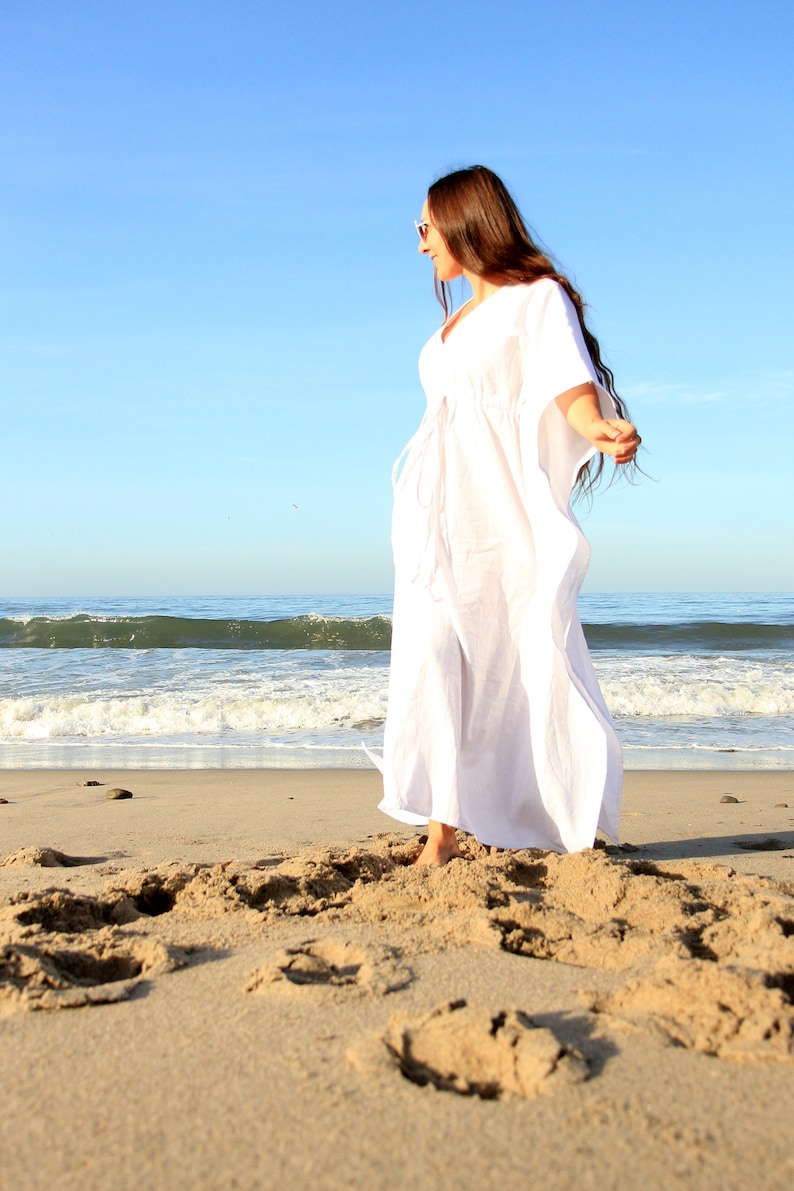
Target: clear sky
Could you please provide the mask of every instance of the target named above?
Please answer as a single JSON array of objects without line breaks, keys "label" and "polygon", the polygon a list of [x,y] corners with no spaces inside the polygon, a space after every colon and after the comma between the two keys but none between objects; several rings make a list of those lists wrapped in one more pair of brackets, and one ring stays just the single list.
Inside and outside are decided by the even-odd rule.
[{"label": "clear sky", "polygon": [[790,291],[794,265],[794,6],[787,0],[601,0],[390,0],[216,0],[5,0],[0,9],[0,400],[2,404],[0,595],[387,592],[390,588],[390,466],[423,414],[415,358],[441,317],[413,226],[432,178],[462,164],[485,163],[503,175],[531,224],[587,297],[594,329],[646,443],[646,480],[602,494],[583,519],[594,553],[586,590],[785,590],[794,582],[794,339]]}]

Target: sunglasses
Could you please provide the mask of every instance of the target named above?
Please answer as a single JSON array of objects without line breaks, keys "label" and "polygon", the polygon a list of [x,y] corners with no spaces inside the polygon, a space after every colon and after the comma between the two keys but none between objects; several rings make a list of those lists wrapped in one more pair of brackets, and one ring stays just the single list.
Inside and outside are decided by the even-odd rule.
[{"label": "sunglasses", "polygon": [[420,240],[424,241],[426,239],[430,226],[429,222],[423,221],[414,221],[415,227],[419,236]]}]

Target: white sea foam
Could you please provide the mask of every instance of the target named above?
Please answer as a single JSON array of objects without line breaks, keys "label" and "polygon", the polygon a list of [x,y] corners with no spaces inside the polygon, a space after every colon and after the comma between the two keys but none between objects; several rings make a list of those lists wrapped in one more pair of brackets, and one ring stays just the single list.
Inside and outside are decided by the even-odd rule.
[{"label": "white sea foam", "polygon": [[162,736],[168,737],[235,734],[267,734],[330,729],[383,722],[384,700],[379,689],[366,694],[341,690],[336,695],[319,699],[316,695],[295,693],[283,698],[251,697],[213,692],[87,699],[79,696],[58,696],[47,699],[8,699],[0,701],[0,735],[8,739],[36,739],[72,737],[123,738]]},{"label": "white sea foam", "polygon": [[[192,740],[277,739],[300,733],[309,742],[345,734],[369,736],[383,725],[387,700],[387,670],[385,664],[361,668],[354,666],[275,664],[225,658],[199,673],[177,666],[152,686],[140,684],[140,673],[132,666],[101,675],[99,682],[87,671],[76,689],[63,690],[58,681],[40,682],[38,691],[0,700],[0,741],[91,739],[142,740],[159,738]],[[634,723],[637,743],[644,743],[648,731],[658,732],[660,720],[688,723],[697,720],[732,729],[739,721],[779,721],[781,730],[794,715],[794,665],[732,659],[658,658],[599,659],[597,667],[607,705],[620,724]]]},{"label": "white sea foam", "polygon": [[598,660],[596,667],[605,699],[613,716],[662,718],[755,716],[778,717],[794,715],[794,664],[781,661],[774,662],[729,658],[679,657],[630,657]]}]

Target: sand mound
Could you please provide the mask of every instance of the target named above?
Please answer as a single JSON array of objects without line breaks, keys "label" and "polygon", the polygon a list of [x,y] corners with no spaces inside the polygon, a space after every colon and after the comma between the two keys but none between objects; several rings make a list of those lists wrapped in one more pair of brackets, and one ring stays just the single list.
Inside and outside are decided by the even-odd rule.
[{"label": "sand mound", "polygon": [[329,849],[319,852],[308,850],[286,859],[266,872],[259,867],[237,872],[228,864],[210,866],[176,865],[127,873],[106,888],[109,895],[124,893],[142,913],[157,914],[173,911],[183,915],[204,917],[251,909],[267,916],[314,916],[349,903],[354,886],[384,880],[396,867],[390,859],[357,848],[347,849]]},{"label": "sand mound", "polygon": [[[487,1099],[498,1099],[508,1096],[531,1098],[562,1084],[579,1083],[588,1077],[588,1067],[582,1056],[559,1042],[550,1029],[537,1026],[530,1017],[515,1009],[494,1014],[482,1007],[471,1006],[462,1000],[449,1003],[421,1016],[398,1013],[391,1018],[381,1042],[394,1066],[409,1080],[421,1086],[431,1084],[440,1090]],[[373,1058],[371,1048],[366,1045],[349,1053],[350,1060],[361,1070],[384,1065]]]},{"label": "sand mound", "polygon": [[19,866],[57,868],[62,867],[74,867],[101,862],[106,857],[80,857],[72,856],[48,847],[38,847],[30,846],[18,849],[6,857],[0,866]]},{"label": "sand mound", "polygon": [[655,1026],[677,1045],[726,1058],[788,1060],[794,1058],[794,1010],[790,997],[794,989],[794,978],[695,960],[683,964],[668,960],[657,967],[649,978],[634,980],[611,996],[594,1000],[591,1006],[595,1011]]}]

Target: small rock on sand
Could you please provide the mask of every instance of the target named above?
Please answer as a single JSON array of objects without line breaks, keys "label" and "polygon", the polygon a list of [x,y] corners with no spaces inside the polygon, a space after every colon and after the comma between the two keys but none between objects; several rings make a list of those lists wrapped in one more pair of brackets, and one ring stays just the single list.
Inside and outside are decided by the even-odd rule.
[{"label": "small rock on sand", "polygon": [[8,800],[4,798],[0,798],[0,804],[8,804]]},{"label": "small rock on sand", "polygon": [[[775,804],[775,809],[788,809],[789,804],[785,802],[782,802]],[[0,799],[0,803],[7,800]]]},{"label": "small rock on sand", "polygon": [[106,792],[106,799],[111,800],[120,800],[133,798],[133,793],[129,790],[122,788],[112,788]]},{"label": "small rock on sand", "polygon": [[98,787],[103,785],[104,783],[94,779],[90,779],[77,783],[81,786],[86,787]]},{"label": "small rock on sand", "polygon": [[721,797],[720,802],[722,804],[738,804],[740,800],[731,794],[727,793]]}]

